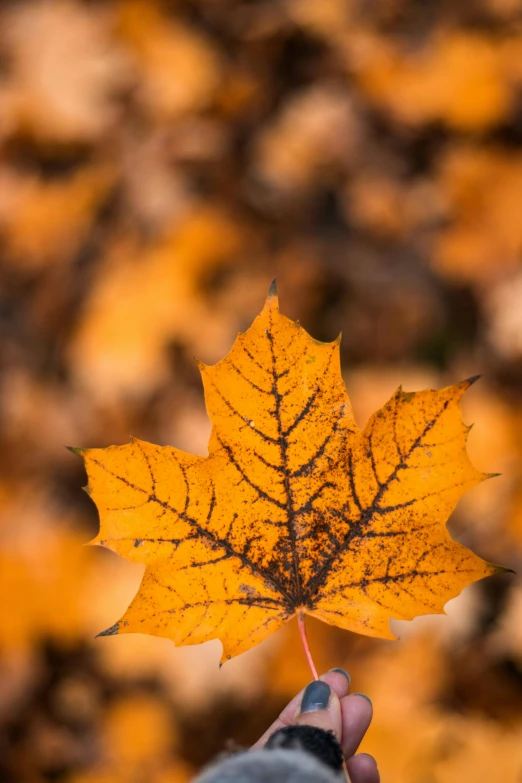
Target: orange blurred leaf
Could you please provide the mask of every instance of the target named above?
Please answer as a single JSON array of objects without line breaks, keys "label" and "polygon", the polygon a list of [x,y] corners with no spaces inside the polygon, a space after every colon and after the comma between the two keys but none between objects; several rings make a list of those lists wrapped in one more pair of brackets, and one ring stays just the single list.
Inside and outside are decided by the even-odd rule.
[{"label": "orange blurred leaf", "polygon": [[129,47],[129,55],[134,61],[141,78],[138,98],[155,119],[169,119],[204,108],[212,99],[220,83],[222,70],[220,60],[210,41],[186,25],[176,22],[151,2],[140,0],[127,0],[123,3],[118,3],[118,31],[123,43]]},{"label": "orange blurred leaf", "polygon": [[474,131],[489,127],[505,117],[511,107],[514,97],[512,70],[498,55],[495,41],[485,36],[460,32],[446,32],[435,35],[419,48],[406,52],[379,38],[369,41],[370,49],[357,68],[361,87],[371,101],[387,109],[399,120],[416,126],[439,120],[451,128]]},{"label": "orange blurred leaf", "polygon": [[111,14],[97,8],[88,7],[76,0],[40,0],[32,4],[4,4],[0,19],[0,42],[8,53],[11,63],[9,75],[0,91],[0,113],[9,133],[23,132],[40,140],[64,142],[75,141],[84,142],[96,139],[115,123],[118,113],[113,94],[126,86],[129,79],[128,64],[120,49],[111,41]]},{"label": "orange blurred leaf", "polygon": [[450,220],[444,228],[435,243],[434,254],[434,264],[443,275],[459,282],[468,281],[480,283],[502,278],[505,273],[519,268],[522,243],[522,231],[518,214],[518,205],[522,196],[522,157],[492,146],[488,149],[471,145],[458,145],[443,157],[440,164],[439,181],[447,202]]},{"label": "orange blurred leaf", "polygon": [[[213,312],[201,294],[202,282],[206,276],[219,271],[242,246],[244,231],[227,216],[214,208],[196,207],[152,244],[144,245],[126,238],[109,249],[106,261],[94,283],[77,330],[70,347],[70,361],[79,379],[97,397],[105,398],[123,393],[131,393],[135,396],[148,391],[167,373],[168,364],[165,349],[170,340],[187,340],[196,352],[210,345],[225,346],[231,327],[226,313]],[[205,341],[201,337],[201,324],[205,325]]]},{"label": "orange blurred leaf", "polygon": [[35,177],[21,176],[12,171],[6,170],[0,172],[0,232],[5,241],[9,257],[13,264],[36,268],[49,264],[56,264],[72,258],[91,227],[95,215],[114,182],[114,174],[106,166],[93,166],[63,180],[49,182]]}]

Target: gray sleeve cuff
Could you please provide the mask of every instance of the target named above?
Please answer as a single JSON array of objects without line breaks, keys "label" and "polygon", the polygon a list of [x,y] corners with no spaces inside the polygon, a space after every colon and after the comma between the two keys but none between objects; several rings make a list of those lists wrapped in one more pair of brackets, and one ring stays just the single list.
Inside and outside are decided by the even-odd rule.
[{"label": "gray sleeve cuff", "polygon": [[338,783],[342,780],[342,776],[306,752],[298,750],[275,749],[273,750],[260,750],[243,752],[211,765],[196,778],[192,783]]}]

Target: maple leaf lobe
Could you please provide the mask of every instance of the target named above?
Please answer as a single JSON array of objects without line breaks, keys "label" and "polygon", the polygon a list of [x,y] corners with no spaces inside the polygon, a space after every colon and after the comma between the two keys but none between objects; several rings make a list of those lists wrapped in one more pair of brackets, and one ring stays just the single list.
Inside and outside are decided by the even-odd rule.
[{"label": "maple leaf lobe", "polygon": [[470,429],[463,424],[458,401],[475,378],[438,391],[404,392],[400,387],[390,401],[371,417],[363,432],[356,426],[340,370],[339,339],[327,344],[313,340],[300,325],[280,315],[274,280],[263,310],[248,330],[238,336],[228,355],[211,367],[199,362],[212,429],[208,457],[197,457],[171,447],[159,447],[134,438],[128,445],[80,451],[88,472],[90,493],[100,512],[100,533],[93,541],[147,567],[139,591],[121,621],[102,633],[143,632],[169,637],[178,645],[221,638],[224,660],[255,645],[301,610],[352,631],[390,638],[389,618],[411,619],[417,614],[438,612],[469,583],[500,570],[449,537],[445,524],[461,494],[488,476],[472,468],[464,446]]}]

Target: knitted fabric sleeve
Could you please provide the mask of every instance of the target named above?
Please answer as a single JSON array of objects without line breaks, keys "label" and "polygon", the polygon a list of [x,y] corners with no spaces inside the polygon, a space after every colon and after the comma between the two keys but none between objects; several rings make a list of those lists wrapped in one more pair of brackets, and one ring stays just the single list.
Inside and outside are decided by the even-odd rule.
[{"label": "knitted fabric sleeve", "polygon": [[268,750],[246,751],[213,764],[205,769],[192,783],[340,783],[342,776],[307,752],[299,750],[281,749]]}]

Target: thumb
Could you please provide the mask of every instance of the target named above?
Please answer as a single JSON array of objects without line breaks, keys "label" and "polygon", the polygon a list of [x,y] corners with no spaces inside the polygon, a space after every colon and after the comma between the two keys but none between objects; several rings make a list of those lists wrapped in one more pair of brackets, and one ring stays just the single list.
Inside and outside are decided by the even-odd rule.
[{"label": "thumb", "polygon": [[341,770],[343,762],[343,754],[340,742],[342,731],[341,706],[338,697],[326,682],[317,680],[311,683],[304,690],[300,704],[294,717],[293,723],[281,729],[271,736],[266,744],[265,748],[286,748],[306,751],[337,771]]},{"label": "thumb", "polygon": [[295,725],[307,725],[316,727],[333,733],[338,741],[341,742],[342,728],[341,706],[338,697],[326,682],[319,680],[312,682],[305,688],[301,702],[293,721]]}]

